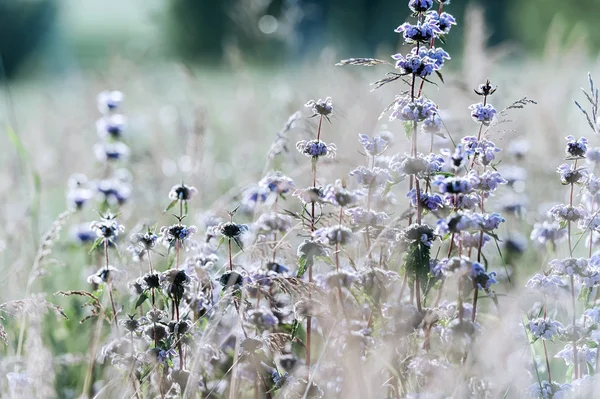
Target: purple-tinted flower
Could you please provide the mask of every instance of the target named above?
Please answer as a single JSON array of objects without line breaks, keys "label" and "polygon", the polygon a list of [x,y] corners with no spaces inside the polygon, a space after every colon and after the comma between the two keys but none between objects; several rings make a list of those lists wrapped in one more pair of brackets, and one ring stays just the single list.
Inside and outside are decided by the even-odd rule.
[{"label": "purple-tinted flower", "polygon": [[424,133],[432,134],[436,134],[441,132],[443,128],[443,123],[438,113],[433,113],[423,121],[421,128]]},{"label": "purple-tinted flower", "polygon": [[261,185],[256,185],[246,189],[243,193],[241,202],[244,209],[251,212],[255,210],[257,206],[266,202],[268,198],[270,191],[268,187]]},{"label": "purple-tinted flower", "polygon": [[351,206],[357,203],[361,194],[355,190],[350,190],[346,189],[342,180],[338,179],[334,184],[327,185],[323,191],[324,197],[324,201],[336,206],[342,207],[346,207]]},{"label": "purple-tinted flower", "polygon": [[160,236],[159,241],[169,248],[174,247],[177,242],[185,246],[185,243],[187,243],[189,237],[197,232],[197,228],[194,226],[189,226],[177,224],[170,226],[165,226],[161,227],[159,235]]},{"label": "purple-tinted flower", "polygon": [[565,150],[566,155],[570,158],[583,158],[586,156],[587,148],[587,144],[588,142],[586,138],[582,137],[577,141],[574,136],[570,135],[564,138],[568,141]]},{"label": "purple-tinted flower", "polygon": [[551,208],[548,214],[554,217],[556,221],[561,222],[568,222],[570,221],[575,222],[586,217],[588,212],[580,205],[576,207],[571,206],[564,204],[557,204]]},{"label": "purple-tinted flower", "polygon": [[531,278],[526,284],[527,288],[535,289],[541,293],[550,297],[556,297],[560,291],[565,285],[561,278],[555,275],[546,275],[538,273]]},{"label": "purple-tinted flower", "polygon": [[331,97],[327,97],[325,100],[319,99],[317,101],[311,100],[306,103],[305,107],[311,108],[313,113],[312,117],[319,115],[326,117],[333,113],[333,108],[332,101]]},{"label": "purple-tinted flower", "polygon": [[506,182],[508,181],[504,179],[499,172],[489,170],[479,176],[479,181],[476,187],[477,190],[486,191],[495,191],[499,185],[508,183]]},{"label": "purple-tinted flower", "polygon": [[294,187],[294,183],[292,179],[284,175],[281,172],[277,171],[268,174],[260,180],[259,185],[261,186],[265,186],[272,192],[279,194],[286,194]]},{"label": "purple-tinted flower", "polygon": [[[577,346],[577,360],[580,365],[584,367],[588,364],[594,365],[596,361],[596,356],[597,348],[591,348],[586,345]],[[558,352],[555,356],[555,358],[562,358],[565,362],[567,366],[574,364],[574,351],[571,343],[565,345],[564,349]]]},{"label": "purple-tinted flower", "polygon": [[441,236],[443,236],[449,233],[460,233],[464,231],[471,230],[475,230],[480,228],[479,220],[473,217],[473,214],[467,213],[458,213],[458,214],[449,216],[447,219],[438,219],[436,226],[436,233]]},{"label": "purple-tinted flower", "polygon": [[488,234],[483,234],[482,236],[480,232],[470,233],[466,232],[462,232],[459,234],[455,234],[454,239],[455,244],[457,245],[461,244],[462,248],[477,248],[481,246],[482,248],[489,242],[491,238]]},{"label": "purple-tinted flower", "polygon": [[102,238],[103,240],[114,241],[119,234],[125,230],[124,226],[119,224],[116,219],[116,215],[114,215],[110,212],[106,212],[99,221],[95,221],[90,224],[90,229],[94,231],[98,238]]},{"label": "purple-tinted flower", "polygon": [[407,74],[414,74],[420,76],[421,78],[425,78],[429,76],[440,67],[435,60],[426,55],[416,54],[412,52],[404,56],[401,54],[395,54],[391,56],[396,62],[395,66]]},{"label": "purple-tinted flower", "polygon": [[443,11],[440,15],[437,11],[429,11],[426,16],[425,22],[429,21],[431,23],[435,24],[441,32],[445,34],[449,33],[452,25],[456,25],[456,21],[453,16]]},{"label": "purple-tinted flower", "polygon": [[403,97],[398,97],[394,105],[393,110],[390,116],[390,121],[396,120],[407,121],[415,121],[420,122],[431,116],[432,114],[437,112],[437,108],[436,104],[429,100],[423,98],[419,98],[413,101],[411,101],[410,97],[405,96]]},{"label": "purple-tinted flower", "polygon": [[463,146],[462,144],[458,144],[454,150],[454,151],[447,149],[442,149],[441,154],[449,158],[451,162],[452,168],[453,166],[456,170],[466,164],[470,155],[474,154],[474,149],[470,146]]},{"label": "purple-tinted flower", "polygon": [[405,228],[400,234],[400,239],[408,243],[412,243],[419,242],[425,245],[425,246],[430,247],[437,236],[435,231],[429,226],[425,224],[420,224],[414,223]]},{"label": "purple-tinted flower", "polygon": [[585,183],[585,186],[591,195],[595,195],[599,193],[600,191],[600,177],[596,177],[594,174],[590,174],[587,179]]},{"label": "purple-tinted flower", "polygon": [[395,33],[402,33],[405,41],[409,43],[418,43],[416,42],[428,43],[434,38],[435,38],[437,34],[442,32],[435,22],[426,20],[425,22],[418,22],[415,26],[409,23],[405,23],[395,29]]},{"label": "purple-tinted flower", "polygon": [[97,159],[101,162],[113,161],[120,160],[125,158],[129,155],[130,151],[128,146],[121,142],[107,142],[103,143],[95,144],[94,149]]},{"label": "purple-tinted flower", "polygon": [[487,273],[482,265],[476,262],[472,262],[470,276],[473,282],[477,285],[478,289],[488,290],[493,284],[497,284],[497,280],[495,278],[497,274],[494,272]]},{"label": "purple-tinted flower", "polygon": [[430,9],[433,5],[433,0],[409,0],[409,7],[414,13],[424,12]]},{"label": "purple-tinted flower", "polygon": [[316,230],[313,234],[313,236],[316,240],[329,245],[336,245],[334,244],[345,245],[351,243],[354,239],[354,235],[351,230],[343,226],[334,226],[332,227],[324,227]]},{"label": "purple-tinted flower", "polygon": [[498,228],[501,223],[505,222],[505,219],[497,213],[484,213],[482,214],[476,213],[472,216],[477,222],[481,230],[488,231],[494,230]]},{"label": "purple-tinted flower", "polygon": [[261,215],[255,223],[256,228],[260,231],[267,232],[274,232],[285,233],[289,231],[292,227],[292,219],[290,216],[274,212],[266,213]]},{"label": "purple-tinted flower", "polygon": [[304,204],[315,203],[324,203],[324,193],[322,189],[318,187],[307,187],[309,188],[295,190],[293,194],[294,197],[298,197]]},{"label": "purple-tinted flower", "polygon": [[384,152],[388,148],[389,142],[385,139],[379,136],[376,136],[372,138],[365,134],[359,134],[359,141],[363,146],[365,150],[368,154],[372,156],[376,156]]},{"label": "purple-tinted flower", "polygon": [[383,212],[377,212],[373,210],[367,210],[361,207],[346,209],[345,213],[351,217],[351,221],[353,225],[362,226],[379,226],[383,224],[384,220],[389,219],[388,215]]},{"label": "purple-tinted flower", "polygon": [[586,155],[585,155],[587,163],[598,165],[600,164],[600,148],[596,147],[597,148],[591,148],[586,151]]},{"label": "purple-tinted flower", "polygon": [[474,186],[478,184],[478,177],[474,174],[470,174],[463,177],[447,177],[439,175],[435,176],[435,177],[432,183],[433,185],[438,186],[439,192],[446,194],[467,194],[474,190]]},{"label": "purple-tinted flower", "polygon": [[90,228],[90,223],[81,223],[72,227],[70,234],[74,241],[75,241],[79,244],[93,243],[96,240],[97,236],[96,232]]},{"label": "purple-tinted flower", "polygon": [[479,140],[474,136],[467,136],[462,139],[462,142],[465,147],[465,151],[470,154],[475,154],[476,158],[484,165],[489,165],[495,158],[495,153],[502,151],[494,143],[484,138]]},{"label": "purple-tinted flower", "polygon": [[89,200],[94,196],[94,192],[90,189],[82,187],[78,188],[72,189],[67,192],[67,202],[69,206],[74,208],[78,210],[82,209]]},{"label": "purple-tinted flower", "polygon": [[119,91],[101,91],[97,96],[97,105],[100,112],[104,114],[105,113],[116,110],[121,104],[124,98],[124,94]]},{"label": "purple-tinted flower", "polygon": [[173,201],[179,200],[182,201],[186,201],[190,200],[194,195],[198,193],[198,191],[195,187],[186,185],[182,183],[183,184],[176,185],[172,187],[168,195],[169,199]]},{"label": "purple-tinted flower", "polygon": [[95,182],[95,188],[102,198],[101,200],[111,205],[115,204],[119,204],[121,205],[126,202],[129,198],[131,194],[131,186],[127,183],[115,178],[105,179]]},{"label": "purple-tinted flower", "polygon": [[389,169],[402,175],[415,175],[420,178],[425,178],[442,170],[445,162],[443,156],[432,153],[428,155],[418,154],[416,158],[407,154],[403,155],[398,154],[391,158],[389,162]]},{"label": "purple-tinted flower", "polygon": [[562,228],[558,222],[553,222],[544,221],[544,222],[535,224],[530,237],[531,240],[536,241],[542,244],[553,243],[555,244],[565,239],[567,234],[567,229],[563,227]]},{"label": "purple-tinted flower", "polygon": [[359,184],[366,188],[373,188],[380,187],[384,186],[387,182],[392,182],[393,179],[388,170],[383,168],[375,167],[373,169],[369,169],[363,166],[361,166],[354,170],[349,173],[350,176],[355,176]]},{"label": "purple-tinted flower", "polygon": [[530,331],[532,335],[535,339],[540,339],[550,340],[563,332],[564,326],[558,321],[546,318],[537,318],[529,321],[527,327]]},{"label": "purple-tinted flower", "polygon": [[480,205],[481,201],[481,197],[476,193],[472,193],[468,194],[446,194],[444,198],[445,202],[449,208],[452,208],[466,210],[473,210]]},{"label": "purple-tinted flower", "polygon": [[487,126],[494,120],[497,115],[497,112],[494,107],[490,104],[483,105],[483,103],[479,103],[473,104],[468,108],[471,110],[471,115],[472,119],[476,122],[482,123]]},{"label": "purple-tinted flower", "polygon": [[109,137],[113,139],[118,139],[121,137],[126,125],[126,119],[123,115],[119,114],[109,114],[104,116],[96,122],[96,128],[98,136],[102,139]]},{"label": "purple-tinted flower", "polygon": [[[419,198],[421,203],[421,208],[429,211],[436,211],[443,207],[443,199],[438,194],[427,193],[420,190],[420,194]],[[406,196],[406,197],[410,199],[411,206],[417,207],[417,193],[416,189],[411,189]]]},{"label": "purple-tinted flower", "polygon": [[588,176],[588,171],[584,168],[575,168],[574,164],[569,165],[565,163],[558,166],[557,171],[560,176],[561,182],[563,185],[572,184],[580,184],[584,183]]},{"label": "purple-tinted flower", "polygon": [[445,61],[451,59],[450,55],[444,50],[441,48],[437,48],[433,48],[427,49],[427,55],[430,59],[434,60],[436,66],[436,70],[441,68],[444,65]]},{"label": "purple-tinted flower", "polygon": [[585,270],[588,265],[587,259],[583,258],[567,258],[562,260],[556,259],[549,262],[552,269],[553,274],[560,276],[568,275],[566,276],[580,275],[584,274]]},{"label": "purple-tinted flower", "polygon": [[323,156],[330,158],[334,158],[336,154],[337,147],[334,143],[326,144],[325,142],[318,140],[302,140],[296,143],[296,147],[299,152],[309,157],[316,158]]},{"label": "purple-tinted flower", "polygon": [[528,389],[529,394],[532,398],[553,399],[565,399],[572,388],[570,384],[566,383],[560,384],[554,381],[550,383],[547,381],[542,381],[541,383],[537,382],[531,385]]}]

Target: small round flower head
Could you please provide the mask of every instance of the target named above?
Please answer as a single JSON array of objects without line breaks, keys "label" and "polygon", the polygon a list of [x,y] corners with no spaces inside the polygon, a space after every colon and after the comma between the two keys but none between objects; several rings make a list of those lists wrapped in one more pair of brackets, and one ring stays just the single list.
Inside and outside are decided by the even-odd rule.
[{"label": "small round flower head", "polygon": [[469,230],[478,230],[481,228],[480,223],[480,218],[476,218],[473,214],[467,212],[463,212],[455,215],[451,215],[446,219],[438,219],[436,226],[436,233],[441,236],[445,235],[449,233],[458,233]]},{"label": "small round flower head", "polygon": [[346,245],[354,241],[354,235],[351,230],[345,227],[341,226],[334,226],[332,227],[324,227],[316,230],[313,234],[313,236],[316,240],[329,245]]},{"label": "small round flower head", "polygon": [[111,111],[115,111],[121,104],[124,98],[124,94],[119,91],[101,91],[97,96],[97,105],[100,112],[104,114]]},{"label": "small round flower head", "polygon": [[248,231],[248,226],[244,224],[239,224],[232,222],[225,222],[220,224],[216,227],[216,231],[223,237],[233,241],[237,244],[240,249],[243,249],[243,244],[241,240],[241,236]]},{"label": "small round flower head", "polygon": [[536,382],[529,387],[528,390],[529,395],[533,398],[552,399],[565,399],[571,390],[571,385],[567,383],[563,384],[560,384],[554,381],[550,383],[547,381],[543,381],[540,383]]},{"label": "small round flower head", "polygon": [[395,172],[405,175],[416,175],[420,178],[424,178],[429,177],[433,174],[442,171],[445,162],[442,156],[432,153],[428,155],[418,154],[416,158],[408,155],[402,155],[398,154],[391,158],[388,164],[390,169]]},{"label": "small round flower head", "polygon": [[462,139],[462,142],[465,147],[466,152],[470,154],[474,154],[477,160],[484,165],[489,165],[495,158],[495,153],[502,151],[494,143],[484,138],[480,140],[473,136],[467,136]]},{"label": "small round flower head", "polygon": [[[594,365],[596,361],[596,356],[597,348],[591,348],[586,345],[577,346],[577,360],[580,365],[584,367],[588,364]],[[558,352],[555,356],[555,358],[562,358],[565,362],[567,366],[574,364],[574,354],[573,345],[569,343],[565,345],[564,349]]]},{"label": "small round flower head", "polygon": [[475,185],[478,184],[478,179],[476,175],[472,174],[462,177],[447,177],[440,175],[436,175],[432,183],[433,185],[438,186],[440,193],[447,194],[467,194],[473,191]]},{"label": "small round flower head", "polygon": [[325,285],[328,289],[343,288],[349,289],[358,279],[358,275],[341,270],[339,271],[333,271],[329,273],[325,276]]},{"label": "small round flower head", "polygon": [[383,187],[388,182],[392,182],[393,179],[388,170],[379,167],[375,167],[372,169],[366,168],[365,166],[361,166],[354,170],[349,173],[350,176],[355,176],[359,184],[366,188],[374,188]]},{"label": "small round flower head", "polygon": [[556,275],[561,276],[568,275],[566,276],[580,275],[584,274],[589,262],[584,258],[567,258],[562,260],[556,259],[553,260],[549,263],[552,268],[552,272]]},{"label": "small round flower head", "polygon": [[412,11],[416,13],[428,11],[433,5],[433,0],[409,0],[409,7]]},{"label": "small round flower head", "polygon": [[311,108],[313,113],[312,117],[320,115],[321,116],[327,117],[332,114],[333,110],[332,100],[331,97],[327,97],[325,100],[319,99],[317,101],[311,100],[306,103],[305,107]]},{"label": "small round flower head", "polygon": [[475,93],[481,96],[489,96],[493,94],[497,89],[497,87],[492,86],[489,80],[489,78],[484,84],[480,84],[477,89],[473,89]]},{"label": "small round flower head", "polygon": [[77,210],[81,210],[90,199],[94,197],[94,192],[88,188],[81,187],[79,188],[70,189],[67,193],[67,202],[69,206],[74,208]]},{"label": "small round flower head", "polygon": [[191,199],[199,191],[195,187],[186,185],[182,183],[183,184],[176,185],[172,187],[168,195],[170,200],[174,201],[178,200],[183,201],[187,201]]},{"label": "small round flower head", "polygon": [[251,322],[258,330],[262,331],[267,330],[276,325],[279,324],[279,320],[277,318],[269,308],[262,307],[258,309],[250,309],[247,314],[248,318]]},{"label": "small round flower head", "polygon": [[577,141],[574,136],[570,135],[566,137],[567,143],[565,150],[566,156],[567,154],[568,159],[572,159],[585,158],[587,150],[587,146],[588,140],[584,137],[582,137]]},{"label": "small round flower head", "polygon": [[146,274],[136,280],[137,284],[143,289],[157,289],[161,287],[160,276],[159,274],[155,273],[146,273]]},{"label": "small round flower head", "polygon": [[405,42],[410,43],[428,43],[437,36],[435,35],[442,32],[435,22],[430,20],[426,20],[423,22],[417,22],[416,26],[409,23],[405,23],[395,29],[395,33],[402,33],[404,38]]},{"label": "small round flower head", "polygon": [[586,217],[588,212],[580,205],[576,207],[571,206],[564,204],[556,204],[548,211],[548,215],[553,216],[557,222],[576,222]]},{"label": "small round flower head", "polygon": [[304,204],[321,203],[325,201],[324,195],[324,191],[319,187],[308,187],[308,188],[296,190],[293,194],[294,197],[298,197]]},{"label": "small round flower head", "polygon": [[268,198],[270,191],[268,187],[259,184],[248,188],[242,193],[242,197],[241,201],[242,205],[242,209],[251,212],[255,210],[257,206],[266,202]]},{"label": "small round flower head", "polygon": [[430,134],[437,134],[443,131],[443,123],[438,113],[433,113],[426,118],[423,122],[421,126],[422,132]]},{"label": "small round flower head", "polygon": [[96,231],[91,228],[89,223],[82,223],[76,225],[71,228],[70,234],[73,240],[79,244],[84,244],[91,243],[95,241],[97,237]]},{"label": "small round flower head", "polygon": [[557,169],[557,173],[559,173],[561,182],[563,185],[572,184],[583,184],[587,180],[588,174],[587,170],[584,168],[575,168],[573,164],[570,165],[565,163],[560,165]]},{"label": "small round flower head", "polygon": [[471,114],[472,119],[476,122],[484,124],[486,126],[490,124],[494,120],[497,115],[497,112],[494,107],[490,104],[483,105],[483,103],[478,103],[470,106]]},{"label": "small round flower head", "polygon": [[400,239],[408,243],[412,243],[419,242],[429,247],[431,246],[436,237],[434,230],[429,226],[424,224],[420,224],[414,223],[403,230],[400,234]]},{"label": "small round flower head", "polygon": [[446,205],[451,208],[466,210],[473,210],[478,207],[481,203],[481,197],[476,193],[471,193],[469,194],[446,194],[444,198]]},{"label": "small round flower head", "polygon": [[97,159],[101,162],[113,161],[122,160],[129,156],[130,150],[128,146],[121,142],[106,142],[102,143],[99,143],[94,146],[94,150]]},{"label": "small round flower head", "polygon": [[103,283],[108,283],[120,278],[124,272],[121,271],[113,266],[109,265],[108,267],[104,267],[100,268],[97,272],[91,275],[87,279],[88,284],[95,284],[99,285]]},{"label": "small round flower head", "polygon": [[462,244],[462,248],[477,248],[481,245],[482,249],[490,240],[490,236],[486,234],[481,235],[479,232],[471,233],[466,232],[462,232],[459,234],[455,234],[454,241],[457,246]]},{"label": "small round flower head", "polygon": [[450,31],[452,25],[456,25],[456,20],[452,15],[445,12],[439,13],[436,11],[429,11],[426,16],[425,21],[429,21],[431,23],[435,24],[442,33],[447,35]]},{"label": "small round flower head", "polygon": [[178,224],[170,226],[165,226],[161,227],[159,235],[160,237],[159,239],[166,247],[171,248],[175,246],[177,242],[185,244],[191,235],[195,234],[197,232],[197,228],[194,226],[189,226]]},{"label": "small round flower head", "polygon": [[128,249],[134,256],[134,261],[140,261],[143,255],[151,251],[155,248],[158,241],[158,236],[150,229],[145,233],[135,233],[131,235],[130,240],[131,244]]},{"label": "small round flower head", "polygon": [[546,318],[537,318],[529,321],[527,327],[530,331],[532,335],[535,339],[539,339],[552,340],[556,336],[563,333],[564,326],[558,321]]},{"label": "small round flower head", "polygon": [[420,190],[419,198],[417,198],[417,193],[416,189],[411,189],[406,196],[406,197],[410,199],[410,204],[416,208],[418,199],[420,199],[420,206],[425,210],[432,211],[436,211],[443,207],[443,201],[442,197],[436,194],[427,193],[422,190]]},{"label": "small round flower head", "polygon": [[481,214],[479,213],[475,213],[471,216],[476,222],[481,230],[487,231],[491,231],[497,229],[501,222],[502,224],[506,220],[497,213],[490,213],[492,214],[486,213]]},{"label": "small round flower head", "polygon": [[90,229],[94,231],[98,238],[102,238],[109,241],[113,241],[119,234],[121,232],[125,230],[124,226],[117,223],[116,216],[110,212],[106,212],[99,221],[95,221],[90,224]]},{"label": "small round flower head", "polygon": [[357,203],[359,199],[360,195],[357,191],[351,190],[346,189],[344,182],[338,178],[335,183],[327,185],[323,191],[324,201],[329,203],[335,206],[344,207],[348,207],[353,205]]},{"label": "small round flower head", "polygon": [[[451,59],[450,55],[446,51],[441,48],[437,48],[433,47],[428,49],[422,47],[427,57],[433,60],[435,64],[436,70],[439,70],[444,65],[445,61]],[[413,51],[415,50],[413,47]],[[421,48],[420,51],[421,53]]]},{"label": "small round flower head", "polygon": [[177,301],[181,300],[186,287],[190,286],[194,280],[198,279],[194,276],[188,275],[185,270],[171,269],[164,272],[159,275],[159,279],[162,287],[164,288],[165,294],[170,297]]},{"label": "small round flower head", "polygon": [[585,183],[585,186],[589,193],[594,196],[600,192],[600,177],[596,177],[594,174],[590,174],[587,179]]},{"label": "small round flower head", "polygon": [[383,225],[385,219],[389,219],[389,216],[383,212],[377,212],[373,210],[367,210],[361,207],[356,207],[345,210],[345,213],[351,217],[351,221],[352,225],[359,226],[379,226]]},{"label": "small round flower head", "polygon": [[102,117],[96,123],[96,130],[99,137],[104,140],[108,138],[115,139],[120,139],[125,129],[126,122],[126,118],[120,114],[110,114]]},{"label": "small round flower head", "polygon": [[96,182],[95,187],[101,198],[101,201],[105,202],[111,205],[119,204],[120,205],[124,204],[129,198],[131,194],[131,188],[130,184],[122,182],[117,179],[113,178],[105,179]]},{"label": "small round flower head", "polygon": [[449,158],[450,164],[453,168],[458,169],[466,164],[469,158],[469,156],[474,154],[474,150],[469,146],[466,147],[462,144],[458,144],[453,151],[449,149],[443,149],[440,151],[443,156]]},{"label": "small round flower head", "polygon": [[265,186],[272,192],[279,194],[286,194],[295,186],[293,180],[290,178],[277,171],[270,173],[261,179],[259,183],[260,186]]},{"label": "small round flower head", "polygon": [[336,145],[332,143],[328,144],[322,141],[318,140],[302,140],[296,143],[296,147],[299,152],[307,156],[312,158],[316,158],[324,156],[328,158],[334,158],[336,154],[337,149]]},{"label": "small round flower head", "polygon": [[292,227],[292,219],[290,216],[274,212],[262,214],[259,218],[255,223],[256,228],[260,231],[265,232],[274,232],[285,233],[289,231]]},{"label": "small round flower head", "polygon": [[496,276],[496,272],[487,273],[484,268],[480,263],[472,262],[470,276],[473,282],[473,283],[477,285],[478,289],[488,290],[492,284],[497,284]]},{"label": "small round flower head", "polygon": [[489,170],[479,176],[479,181],[475,188],[476,190],[487,191],[494,191],[500,186],[498,185],[507,184],[507,180],[504,179],[499,172]]},{"label": "small round flower head", "polygon": [[553,243],[555,244],[565,239],[567,234],[567,229],[563,227],[562,228],[558,222],[553,222],[544,221],[544,222],[535,224],[531,234],[530,239],[544,245],[548,243]]},{"label": "small round flower head", "polygon": [[529,288],[534,289],[543,294],[549,297],[556,297],[565,285],[561,278],[555,275],[546,275],[538,273],[531,278],[526,284],[526,287]]},{"label": "small round flower head", "polygon": [[363,146],[366,152],[373,157],[381,154],[388,148],[389,142],[385,139],[379,136],[376,136],[372,138],[365,134],[359,134],[359,141]]},{"label": "small round flower head", "polygon": [[413,101],[410,97],[406,96],[402,97],[397,97],[393,107],[392,113],[390,115],[390,121],[396,120],[405,121],[414,121],[421,122],[430,117],[433,113],[437,113],[437,105],[431,101],[421,97]]},{"label": "small round flower head", "polygon": [[406,74],[415,74],[422,78],[425,78],[431,75],[434,71],[439,69],[440,67],[436,61],[425,54],[418,54],[414,51],[404,56],[401,54],[395,54],[391,56],[396,62],[395,66]]}]

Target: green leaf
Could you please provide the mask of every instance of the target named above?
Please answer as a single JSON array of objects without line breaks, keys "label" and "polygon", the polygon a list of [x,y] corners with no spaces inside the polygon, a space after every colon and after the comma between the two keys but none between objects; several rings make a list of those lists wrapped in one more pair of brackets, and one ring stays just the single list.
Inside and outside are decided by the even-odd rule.
[{"label": "green leaf", "polygon": [[100,238],[97,238],[89,252],[89,254],[92,254],[94,250],[96,250],[103,242],[103,237],[98,237]]},{"label": "green leaf", "polygon": [[411,140],[413,131],[413,122],[409,121],[404,121],[403,124],[405,135],[408,140]]},{"label": "green leaf", "polygon": [[333,266],[336,264],[327,256],[315,256],[315,259],[319,261],[321,261],[329,265]]},{"label": "green leaf", "polygon": [[184,215],[187,216],[188,214],[188,201],[184,201],[183,205]]},{"label": "green leaf", "polygon": [[299,266],[296,277],[299,278],[304,277],[302,276],[306,273],[308,266],[308,261],[307,257],[303,256],[300,256],[298,259]]},{"label": "green leaf", "polygon": [[442,73],[440,71],[436,70],[435,72],[437,76],[438,76],[442,83],[445,83],[443,77]]},{"label": "green leaf", "polygon": [[168,212],[171,209],[177,204],[178,200],[176,199],[177,200],[173,200],[167,207],[163,212],[164,213]]},{"label": "green leaf", "polygon": [[289,340],[293,341],[295,337],[297,332],[300,325],[300,322],[296,319],[294,319],[292,323],[291,335],[291,339]]},{"label": "green leaf", "polygon": [[409,245],[405,257],[405,267],[409,277],[413,282],[418,277],[422,285],[426,284],[430,266],[430,248],[420,241],[415,241]]},{"label": "green leaf", "polygon": [[220,248],[223,243],[225,239],[225,237],[221,237],[218,243],[217,251]]},{"label": "green leaf", "polygon": [[148,298],[147,290],[145,290],[140,296],[136,302],[134,308],[135,309],[136,309],[142,305]]}]

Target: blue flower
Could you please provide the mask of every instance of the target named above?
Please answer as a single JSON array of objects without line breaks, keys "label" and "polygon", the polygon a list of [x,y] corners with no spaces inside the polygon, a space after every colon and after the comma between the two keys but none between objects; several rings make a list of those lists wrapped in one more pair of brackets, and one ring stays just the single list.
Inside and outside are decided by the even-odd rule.
[{"label": "blue flower", "polygon": [[546,318],[537,318],[529,321],[527,327],[531,332],[534,338],[539,339],[551,340],[556,336],[563,333],[564,327],[559,321]]},{"label": "blue flower", "polygon": [[124,130],[125,129],[126,119],[123,115],[119,114],[110,114],[103,117],[96,122],[96,128],[98,136],[102,139],[109,137],[114,139],[118,139],[121,137]]},{"label": "blue flower", "polygon": [[[442,197],[436,194],[426,193],[421,190],[419,198],[421,203],[422,208],[431,211],[436,211],[443,207],[443,201]],[[416,189],[411,189],[406,196],[410,201],[411,205],[417,207],[417,194]]]},{"label": "blue flower", "polygon": [[125,95],[119,91],[101,91],[97,96],[97,105],[100,112],[104,114],[105,113],[116,110],[121,104]]},{"label": "blue flower", "polygon": [[465,165],[468,160],[468,157],[474,153],[474,150],[469,146],[463,146],[462,144],[458,144],[453,152],[448,149],[443,149],[440,151],[443,156],[449,157],[451,161],[451,165],[456,169],[457,169]]},{"label": "blue flower", "polygon": [[567,233],[567,229],[560,226],[559,222],[551,222],[544,221],[544,222],[535,224],[530,236],[531,240],[539,242],[540,244],[555,243],[561,241],[566,237]]},{"label": "blue flower", "polygon": [[479,181],[476,187],[477,190],[486,191],[495,191],[499,185],[508,183],[498,172],[488,170],[483,174],[479,176]]},{"label": "blue flower", "polygon": [[471,117],[475,122],[482,123],[487,126],[494,120],[497,115],[497,112],[494,107],[490,104],[483,105],[483,103],[478,103],[476,104],[472,104],[469,108],[471,111]]},{"label": "blue flower", "polygon": [[473,282],[477,285],[478,289],[488,290],[493,284],[497,284],[497,280],[495,278],[497,274],[494,272],[487,273],[482,265],[476,262],[472,262],[470,276]]},{"label": "blue flower", "polygon": [[424,133],[434,134],[442,132],[443,127],[443,123],[440,117],[437,113],[433,113],[428,117],[424,120],[421,128]]},{"label": "blue flower", "polygon": [[484,138],[479,140],[474,136],[467,136],[462,139],[463,146],[465,146],[466,152],[470,154],[474,154],[480,162],[484,165],[488,165],[495,160],[495,153],[502,151],[493,142],[488,140]]},{"label": "blue flower", "polygon": [[405,41],[409,43],[414,43],[418,42],[429,43],[432,39],[436,37],[436,34],[443,33],[434,21],[426,21],[424,22],[418,22],[415,26],[409,23],[405,23],[395,29],[395,33],[402,33]]},{"label": "blue flower", "polygon": [[409,0],[409,7],[414,13],[424,12],[430,9],[433,5],[433,0]]},{"label": "blue flower", "polygon": [[432,23],[437,26],[441,33],[447,34],[450,30],[452,25],[456,25],[456,21],[453,16],[443,11],[440,15],[437,11],[429,11],[426,16],[425,21],[426,22]]},{"label": "blue flower", "polygon": [[379,136],[376,136],[372,138],[365,134],[359,134],[359,141],[363,146],[365,150],[368,154],[372,156],[376,156],[384,152],[388,147],[389,143],[386,139]]},{"label": "blue flower", "polygon": [[326,144],[325,142],[318,140],[302,140],[296,143],[296,147],[299,152],[305,155],[313,158],[317,158],[320,156],[325,156],[330,158],[334,158],[336,153],[337,148],[335,144]]},{"label": "blue flower", "polygon": [[401,54],[395,54],[391,56],[396,62],[396,68],[400,69],[407,74],[415,74],[423,78],[425,78],[441,67],[435,62],[437,61],[424,54],[416,54],[416,48],[413,48],[413,51],[405,56]]},{"label": "blue flower", "polygon": [[264,178],[259,181],[259,186],[265,186],[272,192],[279,194],[284,194],[289,193],[290,189],[294,187],[294,181],[290,178],[284,175],[281,172],[277,171],[268,174]]},{"label": "blue flower", "polygon": [[581,137],[578,141],[571,135],[564,138],[568,141],[565,150],[566,155],[572,158],[585,158],[587,150],[587,145],[588,141],[585,137]]},{"label": "blue flower", "polygon": [[393,110],[390,116],[390,122],[397,119],[403,121],[415,121],[419,122],[423,121],[435,113],[437,113],[437,105],[431,101],[421,98],[411,101],[410,97],[406,96],[397,98],[393,107]]},{"label": "blue flower", "polygon": [[432,182],[433,185],[438,186],[440,193],[457,194],[467,194],[473,191],[474,186],[479,182],[477,178],[474,174],[470,174],[464,177],[448,177],[437,175]]},{"label": "blue flower", "polygon": [[384,186],[387,182],[392,182],[393,179],[388,170],[378,167],[374,167],[373,169],[369,169],[364,166],[361,166],[354,170],[349,173],[350,176],[355,176],[359,184],[366,188],[373,188],[380,187]]}]

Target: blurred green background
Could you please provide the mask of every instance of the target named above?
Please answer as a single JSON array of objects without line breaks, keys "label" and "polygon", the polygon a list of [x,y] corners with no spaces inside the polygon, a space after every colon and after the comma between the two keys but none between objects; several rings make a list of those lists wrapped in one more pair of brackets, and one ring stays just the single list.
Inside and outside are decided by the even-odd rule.
[{"label": "blurred green background", "polygon": [[[302,62],[318,54],[325,48],[334,48],[339,56],[370,56],[393,49],[399,37],[392,30],[407,18],[406,1],[390,0],[83,0],[0,0],[0,50],[6,75],[10,77],[32,74],[55,74],[68,73],[80,68],[95,68],[100,70],[115,57],[141,62],[151,63],[163,60],[172,60],[203,64],[215,64],[228,57],[243,55],[244,61],[257,64],[290,63]],[[541,54],[550,29],[557,32],[560,40],[566,47],[572,38],[584,39],[590,54],[595,56],[600,48],[600,31],[595,27],[596,16],[600,14],[600,0],[565,1],[561,0],[492,0],[466,1],[454,0],[447,10],[460,21],[445,47],[454,54],[460,48],[465,10],[479,3],[485,11],[489,44],[509,43],[514,45],[516,57]]]}]

